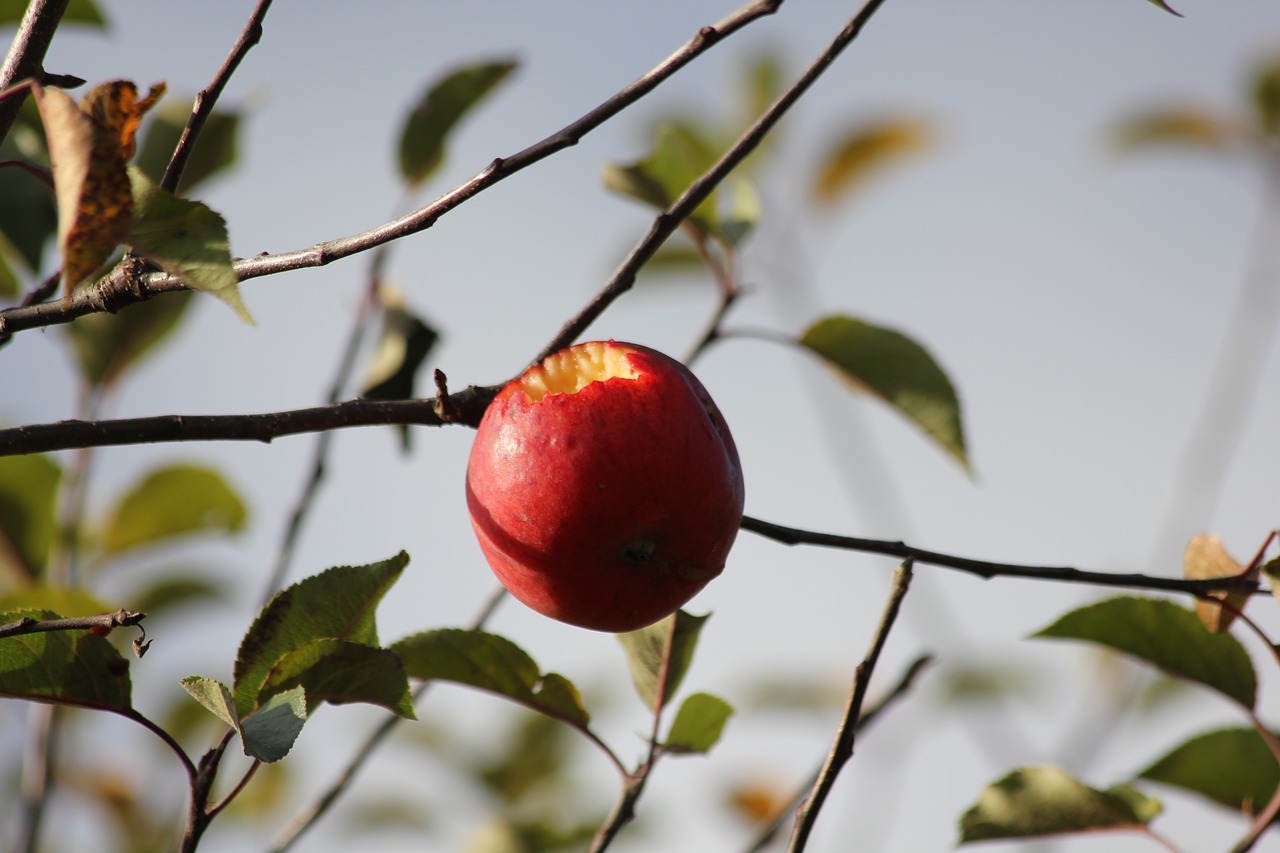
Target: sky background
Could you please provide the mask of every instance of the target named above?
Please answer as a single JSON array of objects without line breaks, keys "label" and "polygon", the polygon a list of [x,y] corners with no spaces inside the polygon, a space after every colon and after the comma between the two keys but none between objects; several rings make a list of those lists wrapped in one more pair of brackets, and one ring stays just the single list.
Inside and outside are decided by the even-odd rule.
[{"label": "sky background", "polygon": [[[903,331],[926,345],[958,386],[975,474],[969,477],[895,413],[849,393],[809,357],[765,341],[726,340],[702,357],[696,370],[728,419],[744,462],[748,514],[786,525],[881,538],[978,558],[1178,575],[1186,539],[1209,530],[1245,561],[1276,525],[1280,351],[1268,348],[1257,397],[1215,505],[1162,534],[1180,460],[1207,395],[1211,367],[1251,256],[1262,183],[1256,163],[1171,150],[1121,158],[1108,137],[1116,120],[1136,110],[1183,102],[1243,115],[1253,64],[1280,51],[1280,5],[1266,0],[1180,0],[1181,20],[1139,0],[1019,3],[1002,0],[889,0],[855,43],[784,122],[762,191],[763,223],[746,247],[741,276],[751,289],[725,324],[797,333],[825,313],[846,312]],[[312,2],[273,6],[261,41],[229,84],[222,103],[247,111],[239,169],[198,193],[228,220],[235,255],[294,250],[377,226],[399,209],[394,147],[405,113],[428,83],[462,63],[514,57],[520,69],[457,133],[424,201],[578,118],[736,7],[730,2]],[[1014,766],[1061,762],[1099,787],[1123,781],[1191,733],[1243,722],[1220,700],[1193,690],[1161,713],[1113,730],[1092,762],[1073,737],[1109,699],[1108,669],[1082,648],[1023,640],[1068,609],[1104,596],[1101,590],[1009,580],[984,581],[921,566],[874,683],[881,690],[924,651],[939,657],[914,694],[860,744],[815,832],[811,850],[946,850],[981,787]],[[602,166],[643,156],[654,120],[678,110],[732,118],[736,83],[753,56],[775,50],[795,76],[853,13],[850,4],[794,0],[724,43],[578,145],[503,182],[392,249],[387,276],[443,334],[426,367],[445,370],[454,389],[512,377],[598,289],[651,222],[652,212],[601,187]],[[821,760],[888,589],[892,560],[781,545],[743,533],[724,572],[687,609],[713,613],[685,688],[718,693],[740,709],[710,757],[664,761],[616,850],[741,850],[753,831],[722,807],[729,786],[758,778],[784,789],[797,785]],[[339,433],[323,491],[306,527],[291,578],[408,551],[413,562],[378,612],[382,639],[468,622],[494,584],[467,522],[462,486],[471,430],[418,430],[408,456],[388,428]],[[315,405],[324,398],[365,281],[367,257],[248,282],[241,289],[254,329],[211,298],[196,304],[181,334],[136,372],[108,407],[113,416],[263,412]],[[253,520],[239,539],[148,555],[133,572],[190,566],[231,579],[240,596],[195,637],[178,622],[155,625],[155,648],[133,671],[140,705],[164,706],[188,673],[226,678],[309,464],[314,436],[274,442],[106,449],[95,458],[90,507],[100,507],[155,464],[192,458],[217,465],[248,499]],[[248,17],[252,3],[105,3],[111,30],[59,32],[46,67],[90,80],[166,81],[172,94],[204,88]],[[508,601],[489,625],[598,699],[600,733],[627,760],[639,757],[645,720],[614,638],[553,623]],[[930,151],[883,174],[833,215],[814,217],[803,193],[820,153],[846,127],[886,116],[924,117],[935,129]],[[436,834],[390,834],[380,850],[461,850],[493,807],[454,789],[449,772],[388,749],[360,777],[362,798],[419,797]],[[644,276],[587,333],[686,353],[716,305],[711,280]],[[60,330],[22,332],[0,355],[0,422],[37,423],[73,417],[77,382]],[[303,803],[381,717],[369,708],[326,708],[304,731],[292,761],[307,769],[292,796]],[[450,730],[457,751],[485,752],[515,712],[494,698],[442,686],[418,710]],[[1189,850],[1226,848],[1244,824],[1154,786],[1169,808],[1155,826]],[[1028,683],[1004,704],[945,704],[943,685],[971,668],[1014,668]],[[831,703],[789,713],[752,704],[762,679],[784,676],[829,687]],[[576,767],[584,807],[607,810],[618,782],[602,758],[583,749]],[[148,766],[122,745],[146,737],[113,720],[80,745],[87,753]],[[215,824],[203,850],[260,849],[264,833]],[[349,845],[341,806],[298,850],[333,851]],[[1150,840],[1065,841],[1056,850],[1153,850]],[[12,750],[24,714],[0,706],[0,746]]]}]

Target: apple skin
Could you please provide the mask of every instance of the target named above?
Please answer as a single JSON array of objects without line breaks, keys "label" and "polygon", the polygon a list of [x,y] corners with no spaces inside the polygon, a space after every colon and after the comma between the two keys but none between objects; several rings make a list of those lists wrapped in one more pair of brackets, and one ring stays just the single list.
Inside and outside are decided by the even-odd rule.
[{"label": "apple skin", "polygon": [[[635,344],[610,341],[580,344],[558,353],[503,388],[484,414],[470,456],[467,474],[467,506],[482,551],[501,584],[527,606],[556,620],[598,631],[621,632],[640,629],[673,613],[722,572],[743,514],[744,486],[738,454],[726,424],[703,386],[684,365],[657,351]],[[555,360],[596,359],[606,354],[619,357],[634,376],[594,380],[572,393],[552,393],[532,402],[523,382]]]}]

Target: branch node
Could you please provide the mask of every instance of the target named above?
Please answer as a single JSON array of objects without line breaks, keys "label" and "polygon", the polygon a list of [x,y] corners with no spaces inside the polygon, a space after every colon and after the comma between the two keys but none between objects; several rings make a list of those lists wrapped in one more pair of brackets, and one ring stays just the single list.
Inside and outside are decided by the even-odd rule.
[{"label": "branch node", "polygon": [[455,405],[452,399],[447,386],[447,377],[444,372],[437,368],[433,373],[434,382],[437,390],[437,400],[436,411],[443,422],[450,423],[459,422],[462,418],[462,414]]}]

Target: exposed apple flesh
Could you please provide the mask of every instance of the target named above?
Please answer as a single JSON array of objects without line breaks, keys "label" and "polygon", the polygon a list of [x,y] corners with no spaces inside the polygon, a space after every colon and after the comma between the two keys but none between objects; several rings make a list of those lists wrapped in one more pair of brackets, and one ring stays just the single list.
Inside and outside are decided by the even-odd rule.
[{"label": "exposed apple flesh", "polygon": [[481,549],[499,580],[517,599],[546,616],[585,628],[616,632],[634,630],[657,621],[678,609],[722,571],[742,518],[744,491],[738,454],[725,422],[702,384],[679,362],[641,345],[610,341],[579,344],[555,354],[507,385],[488,408],[478,429],[467,471],[467,505]]}]

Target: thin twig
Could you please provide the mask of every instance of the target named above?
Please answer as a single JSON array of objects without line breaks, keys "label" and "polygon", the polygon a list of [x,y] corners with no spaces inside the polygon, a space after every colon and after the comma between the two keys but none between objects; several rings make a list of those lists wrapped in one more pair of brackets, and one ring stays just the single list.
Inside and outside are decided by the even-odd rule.
[{"label": "thin twig", "polygon": [[787,527],[750,517],[743,517],[742,528],[786,545],[811,545],[884,555],[915,562],[959,570],[986,579],[1001,577],[1016,577],[1047,581],[1173,592],[1195,595],[1221,590],[1242,593],[1261,593],[1257,583],[1245,574],[1233,577],[1194,580],[1154,576],[1136,573],[1111,573],[1056,566],[1041,566],[995,562],[962,557],[913,547],[901,541],[871,539],[816,532]]},{"label": "thin twig", "polygon": [[909,588],[912,577],[912,563],[908,559],[895,572],[889,598],[866,657],[857,667],[853,685],[845,715],[838,729],[831,749],[810,794],[800,806],[788,848],[789,853],[799,853],[804,849],[819,812],[839,773],[853,754],[861,708],[872,675],[888,636],[895,622],[902,602]]},{"label": "thin twig", "polygon": [[[758,19],[773,14],[784,0],[753,0],[715,25],[704,27],[693,38],[655,68],[561,130],[506,158],[495,159],[482,171],[429,204],[405,216],[356,235],[319,243],[309,248],[275,255],[264,254],[235,261],[234,268],[239,280],[321,266],[431,228],[437,220],[481,192],[520,171],[560,151],[575,145],[586,135],[644,97],[686,65],[735,32]],[[118,269],[100,281],[59,302],[0,310],[0,335],[71,321],[86,314],[119,309],[161,293],[187,289],[180,280],[163,272],[143,276],[136,286],[120,287],[123,274]]]},{"label": "thin twig", "polygon": [[[923,655],[912,662],[903,673],[896,685],[875,704],[861,715],[856,726],[856,734],[861,734],[892,705],[910,690],[920,672],[933,661],[930,655]],[[812,774],[801,790],[792,797],[787,808],[782,809],[758,835],[750,848],[744,853],[760,853],[774,840],[784,824],[817,782],[822,768],[818,767]]]},{"label": "thin twig", "polygon": [[[0,92],[7,90],[19,81],[29,78],[39,80],[44,77],[43,62],[57,28],[70,0],[31,0],[21,21],[3,65],[0,69]],[[29,92],[23,92],[0,101],[0,141],[4,140],[12,127]]]},{"label": "thin twig", "polygon": [[147,615],[138,611],[130,611],[121,609],[115,612],[83,617],[40,620],[30,617],[24,617],[16,621],[0,625],[0,638],[13,637],[32,633],[74,630],[85,630],[93,628],[108,629],[138,625]]},{"label": "thin twig", "polygon": [[258,44],[262,35],[262,22],[273,0],[259,0],[252,14],[222,65],[216,73],[209,87],[199,93],[195,100],[192,113],[177,144],[160,183],[161,188],[175,193],[195,145],[197,138],[231,76],[252,47]]},{"label": "thin twig", "polygon": [[631,288],[639,271],[663,244],[731,172],[754,151],[777,123],[859,34],[884,0],[868,0],[797,80],[774,101],[770,106],[735,142],[710,169],[694,181],[683,194],[655,219],[647,233],[623,262],[602,290],[573,318],[566,323],[552,340],[534,360],[535,364],[575,341],[613,301]]}]

